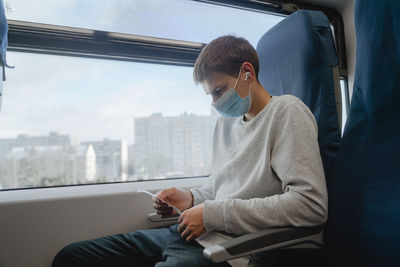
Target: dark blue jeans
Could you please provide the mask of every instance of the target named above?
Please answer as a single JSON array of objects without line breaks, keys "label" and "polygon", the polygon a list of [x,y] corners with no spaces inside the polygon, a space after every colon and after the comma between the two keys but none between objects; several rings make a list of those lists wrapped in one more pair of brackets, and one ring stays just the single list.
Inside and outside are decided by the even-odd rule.
[{"label": "dark blue jeans", "polygon": [[178,224],[167,228],[139,230],[124,234],[119,234],[91,240],[73,243],[62,249],[56,256],[51,267],[71,267],[96,266],[100,267],[151,266],[155,266],[159,267],[166,266],[188,266],[192,267],[199,266],[231,266],[226,263],[216,264],[204,257],[202,253],[203,247],[193,241],[189,243],[182,239],[177,231]]}]

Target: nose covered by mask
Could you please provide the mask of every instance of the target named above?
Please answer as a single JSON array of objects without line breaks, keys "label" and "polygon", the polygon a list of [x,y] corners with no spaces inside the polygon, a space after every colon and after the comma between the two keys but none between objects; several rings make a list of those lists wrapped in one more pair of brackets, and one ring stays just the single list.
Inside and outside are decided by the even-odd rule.
[{"label": "nose covered by mask", "polygon": [[[221,114],[226,117],[238,117],[243,115],[247,113],[251,106],[251,96],[250,94],[251,84],[249,84],[249,92],[247,96],[242,99],[235,90],[239,80],[241,72],[240,69],[239,75],[233,88],[231,88],[220,97],[217,101],[212,103],[212,106]],[[247,75],[245,79],[247,81]]]}]

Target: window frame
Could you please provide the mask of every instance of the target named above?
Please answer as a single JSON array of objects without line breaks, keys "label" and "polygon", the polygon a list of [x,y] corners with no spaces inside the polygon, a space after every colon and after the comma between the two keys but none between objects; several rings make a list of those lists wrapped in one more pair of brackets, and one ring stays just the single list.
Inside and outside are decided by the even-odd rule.
[{"label": "window frame", "polygon": [[[202,49],[206,44],[202,43],[143,36],[137,35],[62,26],[14,20],[8,20],[9,28],[8,36],[9,40],[8,49],[9,51],[83,57],[127,61],[185,66],[193,67],[196,59]],[[320,6],[295,2],[287,3],[275,1],[245,0],[230,1],[226,0],[192,0],[195,1],[258,12],[280,15],[289,15],[300,9],[320,10],[326,14],[334,28],[335,41],[339,59],[339,70],[340,76],[347,76],[347,67],[345,49],[343,21],[340,14],[336,10]]]},{"label": "window frame", "polygon": [[102,31],[45,24],[30,22],[12,20],[8,20],[9,26],[9,31],[8,35],[9,39],[8,51],[45,54],[52,55],[71,56],[122,61],[128,61],[186,66],[193,66],[194,63],[204,44],[143,36]]},{"label": "window frame", "polygon": [[[202,43],[168,39],[87,29],[13,20],[7,20],[9,25],[8,38],[8,51],[89,58],[148,63],[173,65],[193,67],[196,60],[201,50],[206,44]],[[339,59],[339,76],[347,81],[347,67],[345,50],[344,27],[340,13],[333,9],[294,1],[290,3],[264,0],[239,0],[235,1],[225,0],[191,0],[193,1],[202,2],[269,14],[282,15],[289,15],[300,9],[307,9],[323,11],[327,16],[334,29],[335,42]],[[100,183],[75,184],[38,187],[6,188],[0,190],[5,191],[79,186],[111,184],[160,181],[156,179],[151,180],[129,181],[120,181]],[[197,176],[193,177],[186,177],[168,178],[164,180],[179,180],[191,178],[205,178],[209,176]]]}]

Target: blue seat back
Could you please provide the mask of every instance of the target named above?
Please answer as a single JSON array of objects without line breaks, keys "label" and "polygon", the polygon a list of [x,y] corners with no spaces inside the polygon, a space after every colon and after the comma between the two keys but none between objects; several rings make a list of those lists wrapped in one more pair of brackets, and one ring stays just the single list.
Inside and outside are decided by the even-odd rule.
[{"label": "blue seat back", "polygon": [[350,109],[342,140],[332,181],[329,191],[329,224],[327,228],[330,262],[334,266],[400,266],[400,106],[400,0],[355,0],[355,22],[357,43],[355,79]]},{"label": "blue seat back", "polygon": [[[5,78],[5,66],[7,66],[6,58],[6,54],[8,43],[8,35],[7,37],[8,30],[8,26],[6,18],[4,5],[3,0],[0,0],[0,65],[2,68],[0,71],[2,71],[1,79],[0,82],[1,83]],[[0,110],[1,111],[2,104],[3,86],[0,84]]]},{"label": "blue seat back", "polygon": [[6,18],[4,4],[3,0],[0,0],[0,65],[5,66],[7,65],[6,57],[6,53],[8,44],[8,35],[7,37],[8,30],[8,26]]},{"label": "blue seat back", "polygon": [[319,135],[318,139],[326,177],[329,182],[340,141],[340,133],[335,100],[333,74],[332,67],[338,65],[338,61],[333,38],[329,22],[326,16],[321,12],[317,11],[302,10],[294,13],[287,17],[264,34],[258,43],[257,47],[260,63],[259,80],[270,94],[277,95],[292,94],[299,98],[308,106],[315,116],[318,125]]}]

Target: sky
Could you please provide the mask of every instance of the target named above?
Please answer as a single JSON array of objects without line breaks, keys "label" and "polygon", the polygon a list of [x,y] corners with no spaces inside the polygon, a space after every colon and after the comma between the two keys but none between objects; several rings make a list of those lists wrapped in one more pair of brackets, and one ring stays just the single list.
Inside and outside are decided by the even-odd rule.
[{"label": "sky", "polygon": [[[194,84],[191,67],[185,67],[82,58],[9,52],[7,56],[8,63],[16,68],[6,70],[7,80],[4,85],[2,109],[0,113],[0,138],[14,138],[19,134],[36,135],[46,135],[52,131],[71,135],[76,141],[92,141],[106,138],[126,140],[132,144],[134,133],[134,118],[148,116],[159,111],[165,116],[176,116],[185,112],[203,115],[210,115],[210,97],[206,95],[201,87]],[[255,46],[263,33],[282,19],[282,17],[224,7],[187,0],[14,0],[5,0],[6,4],[9,8],[7,14],[8,19],[21,20],[76,27],[207,43],[217,37],[226,34],[233,34],[246,38]]]}]

